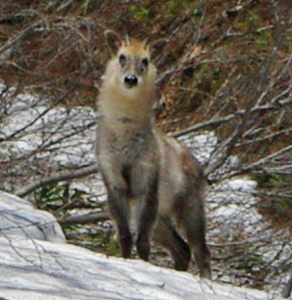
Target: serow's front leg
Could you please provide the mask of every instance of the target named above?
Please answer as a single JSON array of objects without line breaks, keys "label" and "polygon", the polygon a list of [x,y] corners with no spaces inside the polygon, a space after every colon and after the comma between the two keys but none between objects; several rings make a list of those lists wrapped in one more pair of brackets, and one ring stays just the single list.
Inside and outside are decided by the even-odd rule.
[{"label": "serow's front leg", "polygon": [[136,245],[138,254],[141,259],[148,261],[149,257],[150,249],[150,239],[151,231],[153,227],[156,217],[157,213],[158,201],[158,178],[155,176],[146,188],[144,195],[139,196],[140,206],[140,215],[138,221],[138,229]]},{"label": "serow's front leg", "polygon": [[129,224],[130,216],[130,208],[128,202],[126,198],[126,191],[122,189],[114,189],[108,193],[108,200],[109,210],[117,225],[118,228],[119,240],[123,258],[130,258],[131,256],[132,240],[132,236],[130,230]]}]

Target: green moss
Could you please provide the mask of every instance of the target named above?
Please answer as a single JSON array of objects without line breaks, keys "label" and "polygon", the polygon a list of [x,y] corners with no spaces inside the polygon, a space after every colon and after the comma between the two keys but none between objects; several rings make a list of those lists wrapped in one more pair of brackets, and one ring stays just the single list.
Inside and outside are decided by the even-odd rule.
[{"label": "green moss", "polygon": [[261,19],[259,15],[252,11],[251,10],[249,17],[248,16],[248,21],[254,25],[256,25],[260,23],[261,21]]},{"label": "green moss", "polygon": [[285,175],[281,175],[273,173],[264,173],[266,174],[261,174],[257,176],[254,176],[254,178],[259,184],[261,186],[273,188],[275,188],[283,186],[289,184],[290,179],[289,176]]},{"label": "green moss", "polygon": [[151,13],[150,9],[140,5],[132,4],[129,7],[129,11],[133,19],[134,19],[139,22],[142,22],[149,21],[150,13]]},{"label": "green moss", "polygon": [[261,32],[260,32],[257,34],[255,42],[256,46],[261,46],[259,47],[267,46],[271,45],[271,44],[273,40],[272,36],[270,32],[271,31],[266,30]]},{"label": "green moss", "polygon": [[39,208],[56,207],[62,205],[64,198],[65,200],[68,196],[69,189],[69,185],[65,183],[55,183],[53,184],[47,185],[39,189],[35,192],[35,199],[36,203]]},{"label": "green moss", "polygon": [[120,251],[119,246],[116,240],[113,239],[109,241],[106,245],[107,252],[113,254],[111,255],[120,256]]},{"label": "green moss", "polygon": [[283,179],[280,175],[276,174],[272,175],[271,175],[267,181],[267,185],[268,184],[274,187],[281,186],[283,185]]}]

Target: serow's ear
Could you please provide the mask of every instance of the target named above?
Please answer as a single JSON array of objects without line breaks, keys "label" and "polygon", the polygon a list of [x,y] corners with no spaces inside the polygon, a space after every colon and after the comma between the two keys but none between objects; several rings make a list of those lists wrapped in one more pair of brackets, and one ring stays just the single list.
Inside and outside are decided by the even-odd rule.
[{"label": "serow's ear", "polygon": [[154,103],[153,108],[154,112],[158,114],[159,113],[166,110],[168,106],[164,93],[156,89],[156,96],[158,100]]},{"label": "serow's ear", "polygon": [[162,39],[158,39],[151,41],[145,41],[144,43],[145,47],[149,47],[150,52],[151,56],[151,58],[155,60],[156,58],[160,56],[164,48],[168,42],[168,39],[164,38],[160,38]]},{"label": "serow's ear", "polygon": [[118,49],[120,48],[122,44],[122,40],[118,34],[112,30],[106,30],[104,33],[106,40],[106,42],[108,46],[110,51],[113,55],[117,53]]}]

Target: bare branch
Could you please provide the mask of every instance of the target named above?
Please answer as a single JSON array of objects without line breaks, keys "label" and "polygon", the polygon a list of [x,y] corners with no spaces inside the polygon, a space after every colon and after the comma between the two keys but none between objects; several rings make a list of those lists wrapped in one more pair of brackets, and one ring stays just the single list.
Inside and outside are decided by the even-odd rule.
[{"label": "bare branch", "polygon": [[[255,170],[256,169],[272,161],[272,160],[280,157],[288,152],[292,151],[292,145],[289,145],[273,153],[262,158],[257,161],[246,166],[242,166],[242,170],[245,171]],[[266,168],[268,167],[263,167]]]},{"label": "bare branch", "polygon": [[[181,130],[170,133],[171,136],[178,137],[189,133],[194,132],[211,127],[215,128],[222,124],[226,123],[236,118],[237,117],[241,117],[245,115],[247,111],[245,110],[247,109],[241,109],[243,110],[239,110],[232,114],[227,115],[227,116],[215,119],[207,120],[209,121],[199,123]],[[288,98],[283,100],[278,101],[278,103],[262,105],[260,106],[254,107],[250,110],[250,114],[251,114],[261,113],[271,111],[276,111],[283,108],[283,109],[287,106],[288,106],[292,105],[292,98]]]},{"label": "bare branch", "polygon": [[40,20],[36,22],[27,27],[26,29],[21,32],[16,36],[12,38],[6,43],[2,46],[0,48],[0,54],[7,50],[13,46],[20,41],[24,39],[28,36],[35,31],[35,29],[45,24],[43,21],[44,20]]},{"label": "bare branch", "polygon": [[86,167],[75,170],[66,171],[46,177],[27,186],[22,188],[17,191],[16,192],[17,195],[23,197],[43,186],[57,182],[70,180],[87,176],[98,172],[98,166],[96,165],[92,165]]},{"label": "bare branch", "polygon": [[242,116],[241,122],[237,125],[232,135],[224,142],[220,146],[212,155],[208,164],[205,170],[205,174],[208,175],[224,163],[227,158],[230,154],[231,150],[233,149],[237,142],[244,132],[245,127],[248,120],[249,119],[254,106],[258,102],[260,97],[261,99],[266,93],[266,91],[262,92],[263,87],[267,83],[268,79],[268,75],[272,64],[275,59],[278,50],[280,46],[283,41],[283,37],[281,34],[277,41],[277,44],[273,48],[269,58],[266,62],[263,70],[260,75],[260,80],[254,92],[254,96],[247,102],[245,112]]},{"label": "bare branch", "polygon": [[62,225],[67,225],[67,226],[76,224],[95,223],[102,221],[105,221],[109,219],[109,216],[108,212],[102,211],[100,212],[91,213],[87,214],[78,216],[71,216],[59,219],[58,222]]},{"label": "bare branch", "polygon": [[282,297],[285,298],[289,298],[291,294],[292,288],[292,274],[289,280],[285,286],[282,292]]}]

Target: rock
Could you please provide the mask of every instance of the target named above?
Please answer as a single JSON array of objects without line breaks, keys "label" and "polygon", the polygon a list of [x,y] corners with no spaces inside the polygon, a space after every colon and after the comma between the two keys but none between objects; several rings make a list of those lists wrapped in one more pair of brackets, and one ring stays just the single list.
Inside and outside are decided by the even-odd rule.
[{"label": "rock", "polygon": [[33,239],[44,240],[54,242],[65,243],[66,239],[61,227],[57,222],[53,215],[48,212],[39,210],[34,207],[33,204],[14,195],[1,191],[0,192],[0,235],[7,237],[13,236],[26,237]]},{"label": "rock", "polygon": [[23,238],[9,239],[1,236],[0,241],[0,298],[12,300],[20,299],[25,300],[130,300],[136,299],[151,300],[240,300],[248,299],[253,300],[268,299],[268,295],[260,291],[220,284],[206,280],[201,280],[186,272],[180,272],[170,269],[164,269],[139,260],[126,260],[119,258],[109,257],[75,246],[67,244],[55,244],[48,242]]}]

